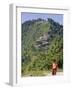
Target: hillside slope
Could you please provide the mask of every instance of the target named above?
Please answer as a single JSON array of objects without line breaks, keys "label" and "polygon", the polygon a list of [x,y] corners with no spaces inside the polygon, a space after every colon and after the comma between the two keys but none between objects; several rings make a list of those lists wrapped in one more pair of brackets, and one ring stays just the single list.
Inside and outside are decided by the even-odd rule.
[{"label": "hillside slope", "polygon": [[[61,68],[62,70],[63,66],[63,26],[56,22],[50,18],[49,17],[47,21],[39,18],[40,19],[29,21],[27,21],[22,24],[22,39],[21,37],[22,43],[21,42],[22,50],[21,48],[22,54],[22,75],[27,75],[25,74],[31,73],[33,75],[42,75],[43,73],[44,72],[39,72],[39,71],[47,71],[51,69],[51,65],[53,61],[53,60],[57,60],[56,61],[58,64],[59,68]],[[33,73],[32,71],[36,71],[36,72]],[[37,70],[38,72],[38,74],[37,72],[36,74]]]}]

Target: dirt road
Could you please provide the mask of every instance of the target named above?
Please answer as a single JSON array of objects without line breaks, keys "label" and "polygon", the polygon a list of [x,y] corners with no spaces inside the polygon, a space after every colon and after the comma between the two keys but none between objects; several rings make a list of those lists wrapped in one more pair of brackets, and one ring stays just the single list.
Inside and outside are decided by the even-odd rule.
[{"label": "dirt road", "polygon": [[[59,76],[63,75],[63,72],[57,72],[57,74],[55,75]],[[52,73],[51,72],[46,75],[48,76],[52,76]]]}]

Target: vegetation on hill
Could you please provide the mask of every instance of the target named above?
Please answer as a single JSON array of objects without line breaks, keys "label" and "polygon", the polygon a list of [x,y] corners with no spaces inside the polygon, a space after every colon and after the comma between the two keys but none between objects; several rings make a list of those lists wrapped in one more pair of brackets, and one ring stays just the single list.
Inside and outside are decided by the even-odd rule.
[{"label": "vegetation on hill", "polygon": [[21,49],[22,57],[21,55],[22,61],[22,66],[21,64],[22,68],[21,66],[22,71],[21,69],[22,76],[26,75],[27,77],[27,75],[30,76],[28,75],[35,76],[40,76],[44,75],[45,71],[49,72],[47,71],[51,70],[51,65],[52,67],[53,60],[56,60],[57,64],[58,62],[58,67],[61,69],[63,69],[63,26],[56,22],[50,18],[47,19],[49,20],[40,19],[40,18],[36,20],[27,21],[22,24],[22,31],[21,35],[22,33],[21,43],[22,41],[21,45]]}]

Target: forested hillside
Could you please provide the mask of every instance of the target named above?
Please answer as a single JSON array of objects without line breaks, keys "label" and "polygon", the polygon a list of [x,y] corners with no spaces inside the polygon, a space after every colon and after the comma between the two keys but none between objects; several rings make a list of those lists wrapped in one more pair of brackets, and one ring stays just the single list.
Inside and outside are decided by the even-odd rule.
[{"label": "forested hillside", "polygon": [[22,76],[26,75],[27,76],[31,75],[32,76],[43,76],[46,71],[48,71],[46,72],[50,71],[52,66],[53,60],[56,60],[57,64],[58,62],[58,67],[61,69],[63,69],[63,26],[56,22],[50,18],[47,19],[49,20],[45,20],[40,18],[36,20],[33,20],[27,21],[22,24],[22,31],[21,35],[22,33],[21,43],[22,41],[21,45],[21,49],[22,57],[21,55],[22,61],[22,68],[21,66],[22,70],[21,69],[22,73]]}]

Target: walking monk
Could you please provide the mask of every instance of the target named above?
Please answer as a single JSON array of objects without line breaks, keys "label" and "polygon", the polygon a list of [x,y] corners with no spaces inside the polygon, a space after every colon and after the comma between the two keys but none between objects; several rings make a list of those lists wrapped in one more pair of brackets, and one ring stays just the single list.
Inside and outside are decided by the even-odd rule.
[{"label": "walking monk", "polygon": [[54,61],[52,64],[52,75],[56,75],[57,71],[57,67],[58,67],[57,63]]}]

